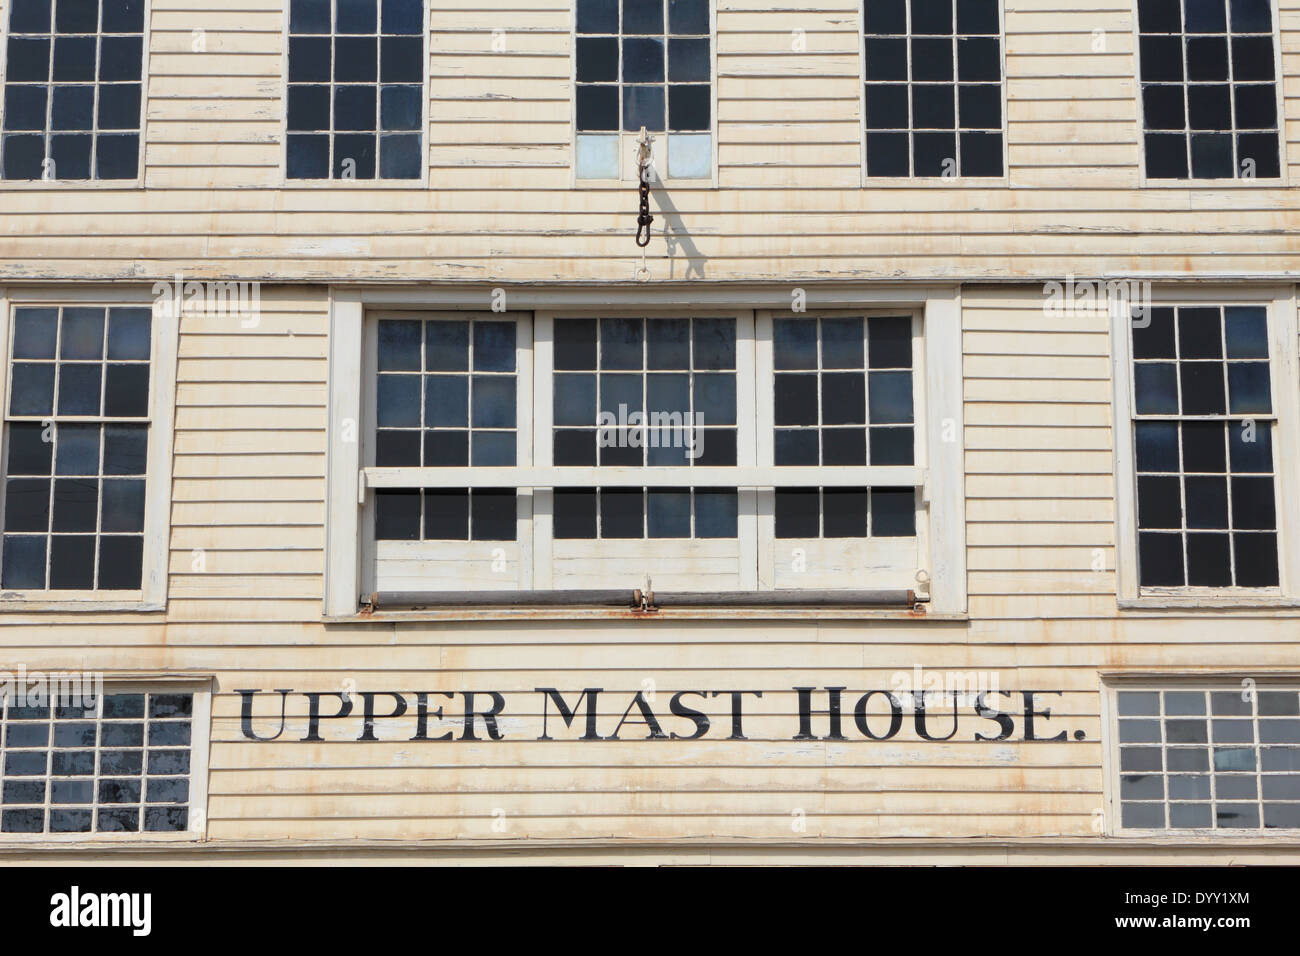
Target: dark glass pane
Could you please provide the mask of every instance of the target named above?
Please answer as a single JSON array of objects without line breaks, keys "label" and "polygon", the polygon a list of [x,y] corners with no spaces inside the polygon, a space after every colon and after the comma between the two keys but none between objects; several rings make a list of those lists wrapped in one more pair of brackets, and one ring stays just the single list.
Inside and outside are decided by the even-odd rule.
[{"label": "dark glass pane", "polygon": [[46,126],[47,92],[46,87],[32,87],[7,84],[5,88],[4,119],[4,130],[44,130]]},{"label": "dark glass pane", "polygon": [[951,82],[954,78],[954,46],[952,38],[920,38],[914,37],[910,42],[912,61],[912,81],[917,82]]},{"label": "dark glass pane", "polygon": [[709,85],[675,85],[669,87],[669,128],[676,131],[708,130],[711,126],[711,94]]},{"label": "dark glass pane", "polygon": [[16,415],[49,415],[53,409],[54,377],[54,366],[50,364],[32,364],[19,362],[12,365],[10,404],[10,413]]},{"label": "dark glass pane", "polygon": [[469,322],[461,321],[430,321],[425,324],[425,357],[426,369],[430,371],[463,371],[468,369]]},{"label": "dark glass pane", "polygon": [[[145,498],[145,480],[108,480],[103,483],[103,498],[101,528],[103,532],[142,532],[144,524]],[[56,487],[56,523],[57,521],[57,498],[58,492]]]},{"label": "dark glass pane", "polygon": [[669,32],[675,34],[700,35],[710,33],[708,0],[669,0]]},{"label": "dark glass pane", "polygon": [[776,369],[815,369],[817,365],[817,337],[818,333],[816,321],[801,319],[778,319],[773,322],[774,352],[774,364]]},{"label": "dark glass pane", "polygon": [[1232,135],[1226,134],[1192,134],[1191,140],[1192,174],[1194,178],[1232,178],[1234,174]]},{"label": "dark glass pane", "polygon": [[331,29],[331,0],[290,0],[290,32],[295,33],[329,33]]},{"label": "dark glass pane", "polygon": [[557,539],[595,539],[597,535],[597,494],[595,490],[581,489],[556,489],[553,496],[554,516],[554,534]]},{"label": "dark glass pane", "polygon": [[1260,36],[1256,37],[1232,37],[1232,71],[1234,79],[1240,81],[1272,81],[1274,77],[1273,41],[1271,36]]},{"label": "dark glass pane", "polygon": [[140,81],[143,57],[142,36],[104,36],[100,41],[99,80],[104,81]]},{"label": "dark glass pane", "polygon": [[417,37],[386,37],[381,40],[380,55],[380,80],[384,83],[406,83],[417,84],[422,83],[424,76],[424,63],[423,38]]},{"label": "dark glass pane", "polygon": [[330,81],[331,59],[331,41],[329,37],[292,37],[289,41],[288,81],[292,83],[315,82],[326,82]]},{"label": "dark glass pane", "polygon": [[1271,477],[1235,477],[1231,478],[1232,494],[1232,528],[1237,529],[1262,530],[1273,530],[1276,526],[1274,495],[1274,483]]},{"label": "dark glass pane", "polygon": [[577,0],[576,11],[576,32],[580,34],[593,33],[616,34],[619,29],[619,0]]},{"label": "dark glass pane", "polygon": [[553,458],[556,465],[574,466],[593,465],[597,464],[597,431],[593,429],[584,430],[568,429],[560,429],[554,433]]},{"label": "dark glass pane", "polygon": [[737,420],[736,411],[736,386],[734,374],[695,374],[694,379],[694,410],[697,415],[703,415],[703,424],[710,425],[735,424]]},{"label": "dark glass pane", "polygon": [[873,0],[865,5],[865,33],[870,34],[905,34],[907,30],[907,17],[906,0]]},{"label": "dark glass pane", "polygon": [[954,87],[949,84],[915,84],[911,87],[913,128],[920,129],[955,129],[955,108]]},{"label": "dark glass pane", "polygon": [[515,489],[475,489],[471,496],[471,538],[477,541],[515,541],[517,534],[517,502]]},{"label": "dark glass pane", "polygon": [[622,40],[622,78],[625,83],[646,83],[663,82],[665,75],[665,54],[664,42],[661,38],[643,37],[630,37]]},{"label": "dark glass pane", "polygon": [[578,83],[605,82],[614,82],[618,80],[619,49],[617,37],[583,37],[579,36],[576,41],[576,78]]},{"label": "dark glass pane", "polygon": [[1003,175],[1003,153],[1001,133],[990,133],[975,132],[960,134],[961,150],[961,163],[960,174],[965,177],[999,177]]},{"label": "dark glass pane", "polygon": [[377,489],[375,493],[375,537],[380,540],[418,540],[420,535],[420,492],[413,490],[399,490]]},{"label": "dark glass pane", "polygon": [[803,465],[818,465],[818,434],[816,430],[802,429],[777,429],[774,434],[774,464],[780,466]]},{"label": "dark glass pane", "polygon": [[607,539],[643,538],[643,494],[641,489],[619,489],[605,489],[600,492],[601,518],[601,537]]},{"label": "dark glass pane", "polygon": [[381,135],[380,177],[387,179],[416,179],[420,178],[421,164],[423,160],[421,138],[417,133],[404,135]]},{"label": "dark glass pane", "polygon": [[287,127],[289,131],[304,130],[328,130],[330,126],[330,109],[329,86],[310,86],[290,85],[287,92]]},{"label": "dark glass pane", "polygon": [[556,369],[593,370],[597,368],[596,355],[597,340],[595,319],[557,319],[554,324],[554,365]]},{"label": "dark glass pane", "polygon": [[1233,422],[1228,425],[1228,436],[1231,468],[1235,472],[1272,472],[1271,429],[1266,423],[1258,422],[1253,424]]},{"label": "dark glass pane", "polygon": [[122,360],[147,360],[150,356],[150,340],[151,314],[149,309],[129,308],[115,308],[110,310],[108,341],[108,358]]},{"label": "dark glass pane", "polygon": [[1145,139],[1146,165],[1146,175],[1151,178],[1169,178],[1173,179],[1186,178],[1188,174],[1187,146],[1186,137],[1181,134],[1146,134]]},{"label": "dark glass pane", "polygon": [[51,130],[91,130],[94,125],[94,98],[95,88],[91,86],[59,86],[54,88],[51,112]]},{"label": "dark glass pane", "polygon": [[728,370],[736,368],[736,343],[735,320],[727,318],[697,319],[693,320],[694,354],[693,367],[697,370]]},{"label": "dark glass pane", "polygon": [[656,319],[646,321],[647,358],[646,367],[652,369],[686,369],[690,367],[690,321],[686,319]]},{"label": "dark glass pane", "polygon": [[5,484],[5,531],[9,533],[18,532],[44,532],[48,530],[51,485],[48,479],[10,479]]},{"label": "dark glass pane", "polygon": [[[868,84],[866,88],[866,121],[868,129],[910,129],[907,85],[903,84]],[[886,158],[890,155],[888,151],[891,144],[897,140],[877,140],[884,149]]]},{"label": "dark glass pane", "polygon": [[776,374],[775,379],[775,424],[780,425],[816,425],[818,420],[817,395],[817,376],[813,374]]},{"label": "dark glass pane", "polygon": [[378,370],[383,371],[411,370],[417,372],[420,368],[420,335],[421,323],[417,321],[382,320],[378,324]]},{"label": "dark glass pane", "polygon": [[1225,478],[1205,476],[1188,476],[1184,479],[1186,500],[1185,514],[1188,528],[1227,529],[1227,482]]},{"label": "dark glass pane", "polygon": [[377,422],[380,427],[418,427],[420,423],[420,375],[379,374],[377,384]]},{"label": "dark glass pane", "polygon": [[664,32],[663,0],[622,0],[622,32],[626,34],[651,34]]},{"label": "dark glass pane", "polygon": [[1186,127],[1185,114],[1184,91],[1182,85],[1166,84],[1144,84],[1142,89],[1143,99],[1143,114],[1146,128],[1153,130],[1181,130]]},{"label": "dark glass pane", "polygon": [[1138,472],[1177,472],[1179,468],[1178,425],[1172,422],[1139,421],[1135,423],[1135,435],[1136,467]]},{"label": "dark glass pane", "polygon": [[956,135],[949,133],[913,133],[914,159],[914,175],[919,176],[929,176],[938,177],[951,174],[955,170],[956,152]]},{"label": "dark glass pane", "polygon": [[695,450],[698,455],[695,463],[703,466],[730,466],[736,464],[736,430],[709,428],[695,431],[697,446]]},{"label": "dark glass pane", "polygon": [[1183,567],[1183,554],[1181,536],[1177,534],[1144,533],[1139,534],[1139,560],[1140,580],[1141,586],[1183,586],[1185,582]]},{"label": "dark glass pane", "polygon": [[90,590],[94,588],[95,537],[90,535],[52,537],[50,547],[50,588],[57,590]]},{"label": "dark glass pane", "polygon": [[335,86],[334,91],[334,125],[337,130],[371,131],[377,128],[377,108],[376,91],[373,86]]},{"label": "dark glass pane", "polygon": [[[419,130],[422,123],[422,87],[413,85],[383,86],[380,93],[380,128],[386,130]],[[418,147],[420,140],[418,136],[413,138]]]},{"label": "dark glass pane", "polygon": [[1237,139],[1239,172],[1245,177],[1252,174],[1254,178],[1263,179],[1276,178],[1280,175],[1278,161],[1278,141],[1276,133],[1238,134]]},{"label": "dark glass pane", "polygon": [[865,42],[865,75],[867,81],[906,81],[908,77],[907,40],[901,37],[892,38],[868,38]]},{"label": "dark glass pane", "polygon": [[738,497],[735,489],[696,488],[694,492],[695,516],[695,537],[703,539],[716,538],[735,538],[737,534],[738,512]]},{"label": "dark glass pane", "polygon": [[137,177],[139,158],[139,134],[101,134],[96,137],[96,160],[95,177],[102,180],[117,179],[133,179]]},{"label": "dark glass pane", "polygon": [[91,136],[87,134],[61,134],[50,137],[50,158],[52,162],[52,170],[56,170],[57,178],[69,180],[83,180],[91,178],[90,170]]},{"label": "dark glass pane", "polygon": [[821,434],[822,446],[822,465],[866,465],[866,430],[855,428],[824,429]]},{"label": "dark glass pane", "polygon": [[997,83],[1001,80],[1001,62],[1000,41],[995,38],[960,39],[957,44],[958,60],[958,79],[964,82],[982,81]]},{"label": "dark glass pane", "polygon": [[160,717],[191,716],[193,711],[193,699],[191,694],[151,694],[149,700],[149,708],[148,712],[150,717]]},{"label": "dark glass pane", "polygon": [[329,136],[307,136],[290,134],[287,139],[287,157],[286,176],[291,179],[323,179],[329,177]]},{"label": "dark glass pane", "polygon": [[624,86],[623,91],[623,131],[637,132],[643,126],[649,131],[663,131],[665,127],[665,105],[664,88],[660,86]]},{"label": "dark glass pane", "polygon": [[99,545],[99,570],[98,587],[102,590],[134,590],[140,588],[143,550],[143,538],[139,535],[112,535],[101,537]]},{"label": "dark glass pane", "polygon": [[[1232,130],[1230,99],[1230,88],[1226,83],[1213,85],[1193,85],[1188,88],[1188,116],[1190,128],[1194,130]],[[1203,138],[1207,161],[1211,158],[1210,147],[1215,143],[1223,144],[1221,140]],[[1195,136],[1193,142],[1193,166],[1194,176],[1198,165],[1198,156]],[[1231,165],[1229,140],[1229,166]]]},{"label": "dark glass pane", "polygon": [[1000,34],[999,7],[997,0],[956,0],[956,10],[957,32],[965,34]]},{"label": "dark glass pane", "polygon": [[668,46],[668,78],[670,82],[708,82],[711,77],[710,42],[709,38],[695,38],[693,39],[670,39]]},{"label": "dark glass pane", "polygon": [[1144,529],[1159,528],[1182,528],[1182,505],[1179,479],[1175,477],[1138,476],[1138,509],[1139,527]]},{"label": "dark glass pane", "polygon": [[[580,425],[591,426],[596,424],[596,376],[591,374],[555,374],[554,379],[554,424],[559,425]],[[651,399],[652,408],[664,407],[654,403],[654,393],[652,384]],[[670,376],[651,376],[651,382],[659,378],[674,378]],[[686,385],[685,375],[681,384]]]},{"label": "dark glass pane", "polygon": [[1235,84],[1233,88],[1235,104],[1236,129],[1274,129],[1277,125],[1277,106],[1275,89],[1272,84],[1250,85]]},{"label": "dark glass pane", "polygon": [[1178,310],[1179,344],[1179,354],[1183,359],[1218,358],[1222,356],[1220,310],[1216,308],[1183,308]]},{"label": "dark glass pane", "polygon": [[16,359],[51,359],[55,357],[58,311],[54,308],[16,308],[14,312],[14,327],[12,357]]},{"label": "dark glass pane", "polygon": [[963,85],[958,90],[960,126],[967,129],[1000,129],[1002,124],[1001,115],[1001,89],[995,85],[981,85],[973,86]]},{"label": "dark glass pane", "polygon": [[899,423],[913,423],[912,380],[911,372],[899,372],[871,371],[868,376],[869,420],[872,424]]},{"label": "dark glass pane", "polygon": [[1209,414],[1223,414],[1225,410],[1223,365],[1218,362],[1181,362],[1179,366],[1179,371],[1183,413],[1192,415]]},{"label": "dark glass pane", "polygon": [[375,174],[376,138],[373,134],[339,134],[335,136],[333,174],[335,178],[373,179]]},{"label": "dark glass pane", "polygon": [[496,466],[501,467],[510,467],[516,464],[517,439],[514,432],[491,432],[473,431],[471,438],[471,465],[478,467]]},{"label": "dark glass pane", "polygon": [[1143,32],[1177,33],[1182,30],[1181,0],[1138,0],[1139,29]]},{"label": "dark glass pane", "polygon": [[576,93],[576,110],[577,128],[581,131],[610,131],[619,129],[619,111],[618,86],[578,86]]},{"label": "dark glass pane", "polygon": [[49,32],[51,28],[51,14],[52,0],[11,0],[8,6],[10,33],[38,33]]},{"label": "dark glass pane", "polygon": [[828,319],[821,321],[821,335],[822,367],[829,369],[863,369],[864,349],[864,324],[862,318]]},{"label": "dark glass pane", "polygon": [[1186,42],[1187,68],[1187,79],[1193,81],[1219,81],[1228,79],[1228,50],[1226,38],[1221,36],[1215,37],[1189,37]]},{"label": "dark glass pane", "polygon": [[872,465],[914,465],[914,437],[912,428],[871,428],[870,433],[870,460]]},{"label": "dark glass pane", "polygon": [[1231,28],[1234,32],[1247,33],[1271,32],[1271,3],[1267,0],[1230,0]]},{"label": "dark glass pane", "polygon": [[815,488],[806,489],[780,488],[775,491],[775,538],[816,538],[820,536],[820,514],[819,491]]},{"label": "dark glass pane", "polygon": [[350,36],[335,38],[334,78],[336,82],[363,82],[374,83],[377,77],[378,55],[377,39],[372,37],[361,37]]},{"label": "dark glass pane", "polygon": [[420,466],[420,432],[414,431],[378,430],[376,442],[376,466]]},{"label": "dark glass pane", "polygon": [[[641,369],[643,365],[643,323],[642,319],[608,318],[600,320],[600,360],[602,369]],[[616,377],[610,376],[611,380],[615,378],[623,379],[628,377],[622,376]]]},{"label": "dark glass pane", "polygon": [[1185,22],[1185,30],[1189,33],[1221,33],[1227,31],[1226,6],[1224,0],[1184,0]]},{"label": "dark glass pane", "polygon": [[874,488],[871,492],[871,532],[873,537],[911,537],[916,535],[915,520],[915,493],[913,489],[907,488],[900,489]]},{"label": "dark glass pane", "polygon": [[96,475],[99,469],[101,427],[97,425],[79,424],[60,424],[57,431],[56,474],[63,475]]},{"label": "dark glass pane", "polygon": [[105,310],[101,308],[69,308],[63,310],[61,329],[60,357],[64,359],[98,359],[103,357],[103,349]]},{"label": "dark glass pane", "polygon": [[9,435],[7,475],[49,475],[51,471],[52,457],[52,443],[44,439],[45,427],[39,423],[15,422],[9,425]]},{"label": "dark glass pane", "polygon": [[459,431],[439,430],[423,432],[424,465],[430,467],[463,467],[469,465],[469,431]]},{"label": "dark glass pane", "polygon": [[92,37],[59,37],[54,41],[53,78],[56,82],[87,82],[95,80],[96,48],[96,38]]},{"label": "dark glass pane", "polygon": [[1166,307],[1149,308],[1148,320],[1145,326],[1133,324],[1133,351],[1135,359],[1164,358],[1175,358],[1174,309]]},{"label": "dark glass pane", "polygon": [[471,424],[476,428],[514,428],[516,423],[516,409],[515,405],[516,383],[514,377],[474,375],[472,386],[472,415]]},{"label": "dark glass pane", "polygon": [[[822,422],[826,424],[856,424],[865,423],[866,419],[864,374],[859,373],[823,373],[821,377],[821,396]],[[872,421],[910,420],[910,415],[907,419],[889,418],[890,414],[904,414],[894,393],[898,390],[888,382],[877,383],[877,376],[896,375],[900,373],[872,373]],[[907,385],[910,399],[910,376],[905,376],[908,380]],[[886,417],[876,419],[877,411]]]},{"label": "dark glass pane", "polygon": [[691,536],[691,512],[690,491],[686,489],[653,489],[648,490],[647,515],[648,538],[686,538]]},{"label": "dark glass pane", "polygon": [[638,374],[607,373],[599,375],[599,405],[601,411],[611,416],[620,423],[627,421],[627,416],[643,410],[642,395],[642,376]]},{"label": "dark glass pane", "polygon": [[57,532],[94,532],[96,527],[98,504],[98,482],[94,479],[59,479],[54,482],[54,499],[53,530]]},{"label": "dark glass pane", "polygon": [[[1182,449],[1183,459],[1182,470],[1191,473],[1221,473],[1225,471],[1225,459],[1224,422],[1201,422],[1189,421],[1182,423]],[[1165,423],[1141,423],[1149,426],[1161,427]],[[1175,468],[1153,470],[1179,470]]]},{"label": "dark glass pane", "polygon": [[424,538],[428,540],[469,540],[469,492],[465,490],[430,489],[425,492],[424,509]]},{"label": "dark glass pane", "polygon": [[[104,454],[103,475],[144,475],[147,459],[148,425],[105,425],[104,430]],[[66,428],[75,426],[61,426]]]},{"label": "dark glass pane", "polygon": [[822,491],[823,521],[823,537],[828,538],[863,537],[867,535],[868,492],[864,489],[827,488]]},{"label": "dark glass pane", "polygon": [[377,12],[375,0],[336,0],[336,17],[335,30],[339,33],[375,33],[377,29]]},{"label": "dark glass pane", "polygon": [[[111,417],[144,417],[148,415],[149,401],[149,366],[145,364],[107,364],[105,376],[104,415]],[[59,390],[62,396],[62,385]]]},{"label": "dark glass pane", "polygon": [[1272,410],[1270,386],[1269,367],[1266,362],[1233,362],[1228,365],[1229,401],[1229,410],[1234,414],[1268,413]]},{"label": "dark glass pane", "polygon": [[101,365],[62,365],[58,390],[58,414],[71,416],[82,415],[98,415],[100,411],[101,385]]},{"label": "dark glass pane", "polygon": [[954,27],[952,0],[910,0],[911,18],[911,31],[916,34],[952,34]]}]

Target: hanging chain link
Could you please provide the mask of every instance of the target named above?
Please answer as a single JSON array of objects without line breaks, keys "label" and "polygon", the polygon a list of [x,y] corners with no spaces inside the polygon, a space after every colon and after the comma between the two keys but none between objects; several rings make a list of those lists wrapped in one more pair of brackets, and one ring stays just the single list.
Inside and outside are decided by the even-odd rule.
[{"label": "hanging chain link", "polygon": [[650,231],[654,218],[650,213],[649,202],[650,187],[648,180],[649,169],[648,164],[642,163],[639,173],[639,192],[640,202],[637,223],[638,229],[636,239],[636,244],[643,249],[649,244],[651,236]]}]

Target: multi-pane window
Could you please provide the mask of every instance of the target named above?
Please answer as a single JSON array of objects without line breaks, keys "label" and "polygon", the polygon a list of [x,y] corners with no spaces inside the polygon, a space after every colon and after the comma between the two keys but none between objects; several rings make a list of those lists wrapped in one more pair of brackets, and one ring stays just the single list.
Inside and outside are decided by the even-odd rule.
[{"label": "multi-pane window", "polygon": [[907,590],[916,586],[926,543],[917,523],[917,491],[924,479],[923,423],[918,419],[920,318],[912,315],[820,313],[780,316],[737,310],[660,313],[616,308],[553,313],[383,312],[367,323],[363,351],[369,372],[358,414],[367,427],[359,457],[366,539],[358,582],[361,594],[645,588],[705,592],[830,588]]},{"label": "multi-pane window", "polygon": [[1181,829],[1251,831],[1300,828],[1300,693],[1294,688],[1251,683],[1210,688],[1172,685],[1165,688],[1120,690],[1114,695],[1117,718],[1119,830]]},{"label": "multi-pane window", "polygon": [[196,694],[173,692],[120,692],[110,690],[100,697],[66,704],[57,699],[0,700],[3,713],[3,782],[0,791],[0,834],[184,833],[191,826],[193,729]]},{"label": "multi-pane window", "polygon": [[864,49],[866,152],[866,173],[873,177],[999,177],[1003,175],[1002,64],[998,0],[865,0]]},{"label": "multi-pane window", "polygon": [[425,17],[423,0],[291,0],[289,18],[286,173],[289,179],[419,179],[423,158],[424,79],[426,71],[424,45]]},{"label": "multi-pane window", "polygon": [[[562,318],[554,320],[553,461],[556,465],[647,466],[735,465],[737,460],[736,327],[735,318],[614,318]],[[554,498],[556,538],[735,538],[737,523],[736,488],[606,488],[556,489]]]},{"label": "multi-pane window", "polygon": [[0,585],[7,591],[135,591],[141,588],[144,542],[146,474],[150,408],[151,310],[144,307],[17,307],[13,314],[5,423],[3,549],[0,559]]},{"label": "multi-pane window", "polygon": [[[776,465],[849,466],[914,464],[914,423],[912,357],[912,319],[908,316],[778,318],[773,322],[774,392],[774,461]],[[775,491],[775,534],[777,538],[834,538],[878,536],[910,536],[915,534],[915,496],[912,488],[788,488]]]},{"label": "multi-pane window", "polygon": [[662,141],[667,133],[667,173],[671,177],[708,178],[712,169],[712,72],[710,0],[577,0],[575,27],[577,176],[586,179],[617,179],[627,171],[620,168],[627,155],[619,146],[643,127]]},{"label": "multi-pane window", "polygon": [[1276,588],[1279,584],[1278,533],[1273,448],[1276,422],[1271,391],[1268,319],[1265,306],[1152,307],[1146,320],[1132,323],[1134,437],[1137,483],[1138,570],[1141,587]]},{"label": "multi-pane window", "polygon": [[[516,464],[517,440],[516,323],[509,321],[474,319],[385,319],[378,321],[376,395],[376,465],[387,467],[418,467],[511,466]],[[376,537],[381,540],[515,540],[515,489],[467,489],[391,489],[378,492],[376,499]]]},{"label": "multi-pane window", "polygon": [[1138,0],[1139,54],[1145,137],[1146,175],[1151,178],[1274,178],[1279,176],[1279,129],[1271,0]]},{"label": "multi-pane window", "polygon": [[2,134],[0,138],[0,178],[12,180],[110,180],[138,178],[140,143],[143,57],[144,0],[10,0],[8,14]]}]

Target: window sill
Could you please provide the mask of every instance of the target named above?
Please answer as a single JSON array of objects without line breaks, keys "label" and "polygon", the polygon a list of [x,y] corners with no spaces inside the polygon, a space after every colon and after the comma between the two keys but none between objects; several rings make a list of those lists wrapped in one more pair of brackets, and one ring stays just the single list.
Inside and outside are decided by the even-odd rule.
[{"label": "window sill", "polygon": [[617,608],[512,607],[508,608],[451,608],[443,610],[383,610],[322,618],[325,624],[382,624],[428,622],[452,623],[486,621],[597,622],[623,620],[684,622],[691,621],[817,620],[963,623],[970,621],[967,614],[948,614],[918,613],[908,609],[731,607],[727,608],[665,608],[651,611]]},{"label": "window sill", "polygon": [[1120,611],[1205,610],[1259,610],[1300,609],[1300,599],[1281,595],[1212,594],[1151,594],[1133,598],[1122,598],[1117,601]]},{"label": "window sill", "polygon": [[1287,188],[1288,184],[1284,178],[1259,178],[1247,179],[1243,178],[1201,179],[1147,179],[1143,177],[1139,184],[1141,188],[1202,190],[1227,188],[1234,189],[1280,189]]},{"label": "window sill", "polygon": [[61,599],[39,600],[24,598],[11,598],[0,596],[0,615],[16,613],[100,613],[119,612],[160,613],[166,611],[166,604],[141,600],[129,600],[107,601],[91,599]]}]

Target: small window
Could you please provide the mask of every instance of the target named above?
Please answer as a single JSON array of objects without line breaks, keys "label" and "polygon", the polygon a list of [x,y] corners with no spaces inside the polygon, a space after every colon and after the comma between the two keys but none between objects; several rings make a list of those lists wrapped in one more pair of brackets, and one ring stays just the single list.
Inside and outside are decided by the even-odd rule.
[{"label": "small window", "polygon": [[138,177],[142,107],[144,0],[14,0],[9,4],[2,132],[0,136],[0,178],[8,180],[130,180]]},{"label": "small window", "polygon": [[102,695],[74,699],[66,696],[0,699],[4,743],[2,792],[0,796],[0,842],[22,835],[55,835],[67,838],[99,839],[109,836],[199,836],[203,831],[202,821],[209,694],[164,686],[107,685]]},{"label": "small window", "polygon": [[424,167],[423,136],[426,62],[425,47],[425,12],[422,0],[290,0],[289,9],[286,176],[290,179],[343,180],[420,179]]},{"label": "small window", "polygon": [[1274,179],[1280,177],[1278,108],[1275,69],[1274,27],[1271,0],[1138,0],[1139,54],[1146,174],[1149,179]]},{"label": "small window", "polygon": [[1145,588],[1279,589],[1279,527],[1275,480],[1276,415],[1273,409],[1268,314],[1264,305],[1153,307],[1147,321],[1132,323],[1133,434],[1136,477],[1139,585]]},{"label": "small window", "polygon": [[1188,830],[1231,836],[1300,829],[1300,694],[1295,685],[1227,681],[1213,685],[1170,683],[1158,686],[1126,686],[1113,692],[1112,759],[1114,763],[1112,805],[1117,808],[1117,832],[1123,834],[1157,830]]},{"label": "small window", "polygon": [[582,179],[617,179],[632,176],[632,169],[619,167],[628,154],[627,146],[642,127],[660,139],[667,133],[667,176],[674,178],[709,178],[712,174],[712,26],[709,0],[577,0],[575,21],[576,141],[577,178]]},{"label": "small window", "polygon": [[1001,30],[998,0],[864,0],[864,43],[866,174],[871,177],[1001,177],[1003,173],[1003,104]]}]

